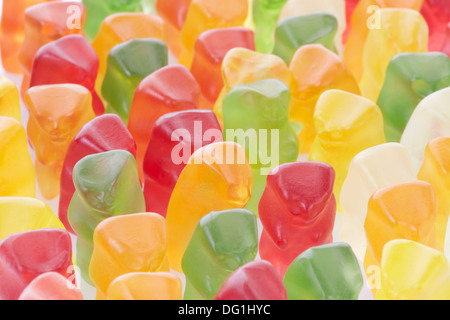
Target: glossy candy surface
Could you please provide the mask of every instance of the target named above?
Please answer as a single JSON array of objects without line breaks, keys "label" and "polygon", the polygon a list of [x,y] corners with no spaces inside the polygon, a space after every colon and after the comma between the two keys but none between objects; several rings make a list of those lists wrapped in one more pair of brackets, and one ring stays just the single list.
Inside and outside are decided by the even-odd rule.
[{"label": "glossy candy surface", "polygon": [[92,101],[91,96],[88,90],[82,86],[71,84],[61,84],[59,85],[52,85],[38,86],[30,88],[26,95],[26,101],[30,111],[30,117],[27,128],[28,137],[36,153],[36,161],[35,163],[37,178],[40,190],[44,198],[49,199],[53,199],[59,195],[60,177],[65,156],[68,147],[73,138],[83,125],[95,117],[92,107]]},{"label": "glossy candy surface", "polygon": [[200,97],[200,89],[195,79],[186,67],[179,65],[170,65],[159,70],[146,77],[139,85],[136,90],[129,116],[128,127],[136,142],[137,146],[137,162],[140,175],[143,179],[143,162],[149,141],[151,139],[153,127],[158,118],[168,113],[173,112],[192,109],[197,109]]},{"label": "glossy candy surface", "polygon": [[93,247],[94,230],[100,222],[110,217],[141,212],[145,212],[145,202],[140,184],[135,160],[132,154],[124,150],[115,150],[87,156],[78,162],[73,169],[73,179],[76,190],[71,201],[68,211],[68,219],[77,236],[77,262],[83,277],[86,281],[91,282],[88,273]]},{"label": "glossy candy surface", "polygon": [[167,209],[172,192],[182,171],[193,153],[200,148],[212,143],[223,141],[222,131],[216,118],[213,112],[208,110],[189,110],[169,113],[159,118],[155,123],[144,161],[144,172],[145,178],[144,193],[146,201],[147,211],[158,213],[165,217],[167,213]]},{"label": "glossy candy surface", "polygon": [[366,236],[364,230],[364,225],[367,213],[367,208],[370,197],[379,189],[401,183],[416,181],[416,172],[413,165],[411,157],[405,147],[397,143],[387,143],[366,149],[355,156],[351,162],[348,173],[341,190],[340,200],[343,210],[343,221],[340,236],[340,240],[350,244],[358,259],[363,260],[366,249]]},{"label": "glossy candy surface", "polygon": [[[250,198],[253,181],[252,171],[245,154],[245,150],[237,144],[229,142],[220,142],[211,144],[199,149],[192,155],[177,182],[171,196],[167,213],[168,237],[168,256],[171,269],[181,272],[181,260],[200,219],[212,211],[244,208]],[[205,203],[204,199],[210,199]]]},{"label": "glossy candy surface", "polygon": [[321,161],[330,164],[334,169],[336,173],[336,181],[334,187],[334,193],[338,201],[342,185],[347,175],[350,163],[354,156],[360,152],[368,148],[385,142],[382,114],[378,106],[371,101],[360,96],[339,90],[328,90],[319,98],[314,115],[314,122],[317,133],[316,138],[311,148],[309,159],[313,161]]},{"label": "glossy candy surface", "polygon": [[363,277],[357,260],[349,245],[342,243],[334,243],[312,248],[303,253],[295,259],[289,267],[283,281],[286,287],[289,300],[357,300],[363,286]]},{"label": "glossy candy surface", "polygon": [[183,271],[186,276],[186,289],[184,297],[185,300],[194,300],[213,299],[234,270],[245,264],[254,260],[257,254],[258,248],[258,233],[256,217],[252,212],[245,210],[228,210],[219,212],[212,212],[203,217],[199,222],[186,249],[182,261],[182,265]]},{"label": "glossy candy surface", "polygon": [[2,286],[0,286],[0,299],[4,300],[16,300],[29,283],[42,274],[49,272],[56,272],[67,278],[70,274],[72,263],[72,246],[70,237],[68,232],[60,229],[43,229],[12,234],[0,242],[0,278],[2,281]]},{"label": "glossy candy surface", "polygon": [[245,148],[253,172],[254,180],[251,199],[246,208],[257,214],[259,200],[263,192],[267,175],[271,169],[281,163],[292,162],[297,160],[299,147],[296,135],[289,122],[289,89],[284,83],[276,79],[267,79],[255,83],[235,86],[228,94],[224,100],[223,107],[224,136],[226,141],[233,141]]},{"label": "glossy candy surface", "polygon": [[125,124],[127,124],[134,93],[140,82],[146,77],[157,70],[167,65],[168,61],[167,49],[164,43],[159,40],[153,39],[133,39],[118,45],[111,49],[108,57],[106,74],[102,86],[102,96],[107,102],[107,112],[116,113],[121,117]]},{"label": "glossy candy surface", "polygon": [[267,179],[267,184],[259,204],[259,211],[263,229],[259,247],[261,258],[272,263],[282,277],[291,263],[296,257],[309,248],[333,242],[332,233],[334,226],[336,211],[336,202],[333,194],[334,170],[327,164],[315,162],[307,162],[305,163],[287,163],[275,168]]},{"label": "glossy candy surface", "polygon": [[[56,1],[54,2],[46,2],[30,7],[25,10],[25,36],[22,47],[19,52],[18,56],[24,75],[22,83],[22,94],[23,96],[29,87],[33,63],[35,55],[42,46],[65,36],[72,34],[82,34],[82,27],[85,17],[85,8],[82,4],[75,2],[62,2]],[[77,15],[74,26],[67,13],[70,12],[69,8],[76,9]]]},{"label": "glossy candy surface", "polygon": [[93,109],[96,115],[103,114],[105,109],[102,102],[94,88],[99,65],[99,61],[96,53],[88,41],[82,35],[69,35],[51,42],[41,47],[36,54],[33,65],[30,83],[30,87],[42,85],[59,84],[65,84],[69,83],[76,84],[83,86],[91,93]]},{"label": "glossy candy surface", "polygon": [[384,115],[386,136],[388,141],[399,142],[402,134],[413,112],[420,101],[427,96],[434,92],[450,86],[450,59],[443,53],[418,53],[417,54],[407,53],[398,55],[391,60],[388,67],[384,84],[378,99],[378,103]]},{"label": "glossy candy surface", "polygon": [[105,299],[109,290],[115,291],[115,289],[109,289],[110,284],[119,276],[136,272],[146,272],[169,271],[167,260],[167,246],[166,223],[164,219],[159,215],[152,213],[137,213],[121,216],[113,217],[105,220],[98,225],[95,230],[93,240],[93,249],[92,258],[89,267],[89,271],[90,277],[97,289],[97,299]]},{"label": "glossy candy surface", "polygon": [[135,156],[136,152],[136,145],[132,136],[119,116],[111,114],[99,116],[86,123],[78,132],[68,147],[63,164],[60,179],[60,194],[58,216],[68,231],[73,232],[72,228],[68,222],[67,211],[75,190],[73,179],[73,168],[77,162],[86,156],[113,150],[125,150]]},{"label": "glossy candy surface", "polygon": [[83,300],[83,296],[80,290],[75,287],[69,280],[60,274],[55,272],[47,272],[35,278],[22,292],[18,300],[49,300],[53,301],[58,300],[62,300],[66,301],[71,300]]},{"label": "glossy candy surface", "polygon": [[254,33],[249,29],[241,27],[226,28],[214,29],[203,32],[198,38],[195,44],[193,62],[190,70],[200,86],[203,95],[208,105],[203,107],[212,108],[218,97],[224,85],[222,77],[222,63],[228,51],[234,48],[245,48],[251,50],[255,50]]},{"label": "glossy candy surface", "polygon": [[266,261],[253,261],[239,268],[233,272],[223,285],[217,294],[214,300],[271,300],[287,300],[287,293],[281,278],[272,265]]},{"label": "glossy candy surface", "polygon": [[[22,125],[16,119],[0,116],[0,196],[7,197],[7,196],[24,197],[36,197],[36,175],[33,163],[28,149],[26,133]],[[14,153],[14,157],[10,156]]]}]

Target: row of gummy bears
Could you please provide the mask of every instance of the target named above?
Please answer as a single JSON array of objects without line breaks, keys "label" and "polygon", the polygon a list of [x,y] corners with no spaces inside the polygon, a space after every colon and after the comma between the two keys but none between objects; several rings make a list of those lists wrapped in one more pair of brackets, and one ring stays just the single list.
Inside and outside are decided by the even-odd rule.
[{"label": "row of gummy bears", "polygon": [[[3,0],[0,43],[3,68],[10,74],[23,74],[21,91],[4,75],[0,79],[0,299],[84,299],[73,276],[79,270],[84,281],[96,288],[96,299],[198,299],[237,300],[358,299],[367,282],[375,299],[450,299],[450,265],[445,253],[450,201],[450,6],[449,0],[84,0],[80,2],[41,0]],[[58,215],[54,214],[46,200],[59,199]],[[244,140],[231,133],[245,131]],[[266,131],[277,132],[267,140]],[[29,114],[25,130],[22,119]],[[46,201],[36,199],[39,192]]]}]

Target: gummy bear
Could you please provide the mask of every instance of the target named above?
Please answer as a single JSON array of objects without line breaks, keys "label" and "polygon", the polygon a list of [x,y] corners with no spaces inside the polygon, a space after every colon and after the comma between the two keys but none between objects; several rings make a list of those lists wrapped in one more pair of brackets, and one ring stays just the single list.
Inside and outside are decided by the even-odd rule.
[{"label": "gummy bear", "polygon": [[29,89],[26,95],[26,102],[30,110],[30,116],[27,129],[29,140],[36,152],[36,160],[35,164],[38,183],[43,197],[47,199],[53,199],[59,195],[60,176],[66,152],[69,145],[75,135],[84,124],[95,117],[92,107],[92,101],[91,96],[88,90],[80,85],[72,84],[57,84],[55,85],[36,86]]},{"label": "gummy bear", "polygon": [[155,71],[167,65],[168,61],[167,49],[164,43],[159,40],[153,39],[133,39],[118,45],[111,49],[108,59],[108,66],[102,86],[102,96],[108,103],[106,112],[116,113],[121,117],[125,124],[127,124],[134,93],[140,82],[146,77]]},{"label": "gummy bear", "polygon": [[[167,213],[167,209],[171,195],[179,176],[192,154],[200,148],[212,143],[223,141],[223,134],[218,122],[213,112],[208,110],[186,110],[167,114],[159,118],[155,123],[144,161],[144,173],[145,177],[144,194],[146,199],[147,211],[158,213],[165,217]],[[179,160],[173,157],[182,155]]]},{"label": "gummy bear", "polygon": [[242,26],[247,18],[248,8],[248,0],[231,0],[227,1],[219,0],[192,0],[189,6],[185,21],[181,30],[182,50],[179,58],[179,62],[189,68],[192,62],[195,42],[202,32],[210,29],[230,27]]},{"label": "gummy bear", "polygon": [[195,79],[186,67],[179,65],[170,65],[153,73],[144,79],[139,85],[136,90],[129,116],[128,127],[136,142],[137,146],[137,162],[140,175],[143,179],[143,162],[146,150],[152,135],[152,129],[157,119],[165,114],[172,112],[193,109],[197,109],[200,96],[200,89]]},{"label": "gummy bear", "polygon": [[418,179],[429,183],[432,185],[436,195],[437,207],[436,232],[438,241],[442,248],[444,247],[447,227],[450,210],[450,192],[448,180],[449,179],[448,175],[450,163],[450,138],[446,137],[433,139],[426,147],[424,161],[418,175]]},{"label": "gummy bear", "polygon": [[[41,274],[49,272],[56,272],[65,277],[69,276],[69,271],[72,264],[72,246],[69,233],[60,229],[43,229],[17,233],[11,235],[4,239],[0,244],[0,279],[4,280],[0,289],[0,299],[12,300],[16,300],[29,283]],[[8,276],[8,272],[14,274],[14,276]]]},{"label": "gummy bear", "polygon": [[352,159],[360,152],[370,147],[385,143],[382,114],[378,106],[373,102],[360,96],[339,90],[328,90],[322,94],[317,103],[314,115],[314,122],[317,133],[316,138],[311,148],[309,159],[313,161],[321,161],[330,164],[336,172],[336,181],[334,187],[334,192],[336,199],[340,199],[340,191],[343,183],[347,175],[349,166]]},{"label": "gummy bear", "polygon": [[81,85],[90,91],[92,98],[92,103],[95,114],[99,115],[104,113],[104,106],[102,102],[94,88],[95,81],[97,76],[99,61],[96,53],[88,41],[83,36],[77,35],[70,35],[49,43],[41,47],[36,54],[33,65],[30,83],[30,87],[41,85],[58,84],[72,83]]},{"label": "gummy bear", "polygon": [[77,262],[83,277],[88,283],[92,283],[88,273],[93,249],[93,242],[94,230],[100,222],[110,217],[141,212],[145,212],[145,201],[140,184],[135,160],[132,154],[124,150],[115,150],[87,156],[78,162],[73,169],[73,179],[76,190],[68,209],[68,221],[77,235]]},{"label": "gummy bear", "polygon": [[287,18],[281,21],[277,27],[275,33],[275,43],[273,53],[274,54],[280,57],[289,65],[292,59],[292,58],[299,47],[308,44],[316,43],[324,45],[328,50],[336,51],[334,40],[335,40],[337,28],[337,21],[334,16],[326,13],[316,13],[314,14],[298,16]]},{"label": "gummy bear", "polygon": [[58,216],[68,231],[74,233],[68,221],[67,212],[69,205],[75,191],[72,174],[75,164],[84,157],[93,154],[120,149],[130,152],[134,157],[136,153],[136,145],[132,136],[119,116],[111,114],[108,114],[99,116],[88,122],[80,129],[68,147],[63,164],[60,179],[60,192]]},{"label": "gummy bear", "polygon": [[113,280],[122,275],[134,272],[146,272],[169,271],[168,266],[166,252],[167,252],[166,225],[164,218],[159,215],[152,213],[139,213],[127,215],[112,217],[105,220],[98,225],[94,231],[93,244],[93,251],[89,269],[90,277],[97,289],[97,299],[106,299],[107,292],[108,288]]},{"label": "gummy bear", "polygon": [[96,36],[92,42],[93,47],[97,53],[99,60],[99,69],[95,87],[97,93],[101,93],[102,86],[106,71],[107,71],[107,61],[110,51],[117,45],[132,39],[151,38],[163,40],[164,36],[163,23],[162,19],[157,16],[143,13],[117,13],[109,16],[104,19]]},{"label": "gummy bear", "polygon": [[0,197],[12,196],[31,197],[36,197],[36,175],[34,166],[28,148],[26,133],[20,122],[13,118],[0,116]]},{"label": "gummy bear", "polygon": [[379,300],[446,300],[450,299],[450,267],[447,259],[441,252],[414,241],[397,239],[389,242],[384,246],[381,264],[381,287],[375,298]]},{"label": "gummy bear", "polygon": [[291,92],[290,120],[301,123],[304,129],[299,133],[300,147],[300,153],[305,154],[309,153],[312,144],[316,136],[316,132],[313,119],[315,108],[320,95],[324,92],[331,89],[338,89],[359,95],[360,91],[357,83],[338,55],[319,44],[312,44],[300,47],[295,54],[289,67],[292,73]]},{"label": "gummy bear", "polygon": [[156,11],[160,17],[164,20],[164,42],[166,43],[174,57],[177,59],[181,53],[182,49],[181,32],[183,26],[187,15],[190,4],[193,0],[156,0],[155,7]]},{"label": "gummy bear", "polygon": [[57,228],[64,229],[63,225],[47,204],[42,201],[33,198],[17,197],[0,197],[0,241],[1,241],[8,236],[16,233],[48,228]]},{"label": "gummy bear", "polygon": [[[363,56],[365,49],[364,49],[368,35],[371,30],[378,31],[383,26],[380,15],[380,8],[399,8],[412,9],[417,11],[421,9],[424,0],[360,0],[353,11],[351,18],[351,30],[349,33],[344,52],[344,62],[353,74],[357,81],[360,81],[363,71]],[[405,27],[405,22],[398,21],[401,26]],[[405,32],[405,38],[410,39],[416,39],[407,37]],[[369,48],[375,52],[379,51]],[[406,22],[408,25],[410,22]]]},{"label": "gummy bear", "polygon": [[287,292],[280,275],[270,263],[266,261],[253,261],[239,268],[233,272],[222,286],[216,296],[215,300],[267,300],[271,301],[278,300],[287,300]]},{"label": "gummy bear", "polygon": [[291,80],[291,74],[285,62],[277,56],[268,54],[264,54],[243,48],[235,48],[228,51],[222,63],[222,75],[224,86],[215,104],[214,109],[220,123],[223,123],[222,108],[223,99],[227,96],[229,91],[234,87],[240,84],[248,84],[267,79],[279,79],[289,87]]},{"label": "gummy bear", "polygon": [[337,21],[337,33],[335,37],[334,42],[337,51],[340,55],[342,51],[342,35],[346,27],[346,6],[344,0],[317,0],[313,1],[295,0],[288,0],[281,13],[280,17],[280,21],[281,21],[287,18],[301,15],[305,15],[317,13],[327,13],[335,17]]},{"label": "gummy bear", "polygon": [[401,183],[416,181],[416,173],[412,163],[412,159],[405,147],[398,143],[388,143],[366,149],[355,156],[351,162],[346,179],[343,184],[340,196],[340,200],[343,210],[343,220],[340,235],[340,240],[349,244],[359,259],[363,260],[367,245],[364,227],[369,199],[379,189]]},{"label": "gummy bear", "polygon": [[4,76],[0,75],[0,116],[11,117],[20,122],[21,122],[20,103],[19,93],[17,88],[13,82]]},{"label": "gummy bear", "polygon": [[333,240],[332,232],[334,227],[336,211],[336,202],[332,191],[335,177],[334,171],[328,164],[315,162],[299,162],[280,165],[267,177],[267,184],[259,204],[259,211],[263,229],[259,247],[261,258],[272,263],[282,277],[291,263],[299,254],[312,247],[329,243]]},{"label": "gummy bear", "polygon": [[109,286],[107,292],[107,299],[110,300],[182,300],[182,284],[178,276],[168,272],[136,272],[134,273],[127,273],[116,278]]},{"label": "gummy bear", "polygon": [[[85,17],[85,9],[83,4],[75,2],[46,2],[30,7],[25,10],[25,37],[21,48],[18,54],[19,61],[24,74],[21,91],[24,96],[29,87],[33,63],[35,55],[42,46],[65,36],[72,34],[82,34],[81,26],[83,25]],[[81,28],[71,26],[68,22],[68,13],[71,8],[75,8],[78,15],[77,19]]]},{"label": "gummy bear", "polygon": [[56,1],[54,0],[5,0],[1,2],[3,6],[2,11],[0,37],[1,59],[4,70],[10,73],[22,74],[22,71],[18,58],[18,54],[24,40],[25,34],[25,10],[29,7],[43,2]]},{"label": "gummy bear", "polygon": [[[431,185],[425,182],[420,181],[397,184],[380,189],[372,195],[369,201],[367,215],[364,225],[367,239],[367,248],[364,261],[364,265],[368,278],[373,268],[379,268],[381,260],[383,249],[386,243],[392,240],[399,239],[412,240],[439,250],[442,250],[437,241],[435,229],[437,211],[436,206],[435,194]],[[373,288],[373,292],[376,292],[376,288]]]},{"label": "gummy bear", "polygon": [[442,44],[445,40],[446,32],[447,27],[450,21],[450,3],[446,0],[425,0],[421,12],[428,24],[430,31],[430,37],[428,47],[430,52],[437,51],[441,49]]},{"label": "gummy bear", "polygon": [[66,301],[71,300],[83,300],[83,296],[80,290],[75,287],[69,280],[60,274],[55,272],[48,272],[42,274],[34,279],[22,292],[18,300],[37,300],[41,301],[45,300],[49,300],[53,301],[58,300],[62,300]]},{"label": "gummy bear", "polygon": [[200,219],[212,211],[244,208],[250,198],[253,179],[251,168],[245,155],[245,150],[237,144],[229,142],[217,142],[199,149],[192,155],[177,182],[171,196],[167,212],[168,238],[168,256],[171,269],[181,272],[181,260],[197,225]]},{"label": "gummy bear", "polygon": [[253,21],[255,28],[255,43],[257,51],[263,53],[272,53],[274,46],[274,32],[282,10],[288,0],[254,0],[252,10]]},{"label": "gummy bear", "polygon": [[196,41],[194,51],[194,56],[191,71],[200,86],[208,108],[212,108],[218,97],[224,85],[222,77],[222,62],[229,50],[236,48],[245,48],[251,50],[255,50],[254,37],[254,33],[249,29],[241,27],[226,28],[214,29],[203,32]]},{"label": "gummy bear", "polygon": [[283,280],[286,287],[289,300],[357,300],[363,286],[363,277],[357,259],[349,245],[342,243],[334,243],[312,248],[306,251],[296,258],[289,267]]},{"label": "gummy bear", "polygon": [[150,0],[129,0],[125,1],[107,0],[84,0],[82,1],[86,8],[86,21],[84,27],[84,31],[89,40],[94,39],[100,27],[102,22],[106,17],[115,13],[130,12],[144,12],[150,13],[151,7],[148,7],[149,2],[153,2]]},{"label": "gummy bear", "polygon": [[199,222],[186,249],[182,262],[183,271],[186,276],[186,289],[184,297],[185,300],[210,300],[214,298],[224,283],[234,271],[241,266],[255,259],[258,249],[258,231],[256,217],[252,212],[245,210],[229,210],[218,212],[212,212],[203,217]]},{"label": "gummy bear", "polygon": [[429,95],[420,102],[413,113],[402,135],[401,142],[408,150],[411,153],[415,167],[418,171],[423,162],[426,147],[429,142],[437,137],[450,136],[450,115],[448,106],[448,102],[450,98],[450,88],[445,88]]},{"label": "gummy bear", "polygon": [[[362,58],[363,64],[363,71],[359,85],[363,96],[373,101],[377,101],[385,79],[387,69],[390,61],[398,54],[407,52],[416,53],[427,52],[428,36],[428,27],[425,21],[418,11],[406,9],[380,9],[379,13],[380,29],[374,28],[368,32]],[[377,50],[377,48],[383,48],[383,50]]]},{"label": "gummy bear", "polygon": [[246,208],[255,213],[258,213],[258,204],[264,189],[267,176],[270,170],[281,163],[297,161],[299,147],[297,137],[289,122],[289,105],[290,93],[288,87],[282,82],[276,79],[266,79],[255,83],[235,86],[228,94],[223,102],[224,137],[226,141],[232,141],[241,145],[246,151],[253,172],[254,180],[251,198]]},{"label": "gummy bear", "polygon": [[404,129],[414,110],[420,101],[431,93],[450,86],[450,60],[446,54],[434,52],[428,53],[406,53],[395,56],[389,64],[386,74],[386,78],[382,89],[378,99],[378,103],[384,115],[386,137],[388,141],[399,142]]}]

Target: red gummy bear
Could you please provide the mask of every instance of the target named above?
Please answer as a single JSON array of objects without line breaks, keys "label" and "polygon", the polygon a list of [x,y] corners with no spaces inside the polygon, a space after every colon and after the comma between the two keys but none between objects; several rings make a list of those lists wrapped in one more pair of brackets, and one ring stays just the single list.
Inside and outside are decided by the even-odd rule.
[{"label": "red gummy bear", "polygon": [[195,44],[194,59],[191,68],[191,72],[201,87],[202,93],[206,100],[209,108],[212,108],[218,97],[224,85],[222,77],[222,62],[229,50],[236,48],[245,48],[251,50],[255,50],[254,34],[252,30],[242,27],[213,29],[202,33],[198,38]]},{"label": "red gummy bear", "polygon": [[120,117],[114,114],[105,114],[94,119],[84,125],[77,134],[69,146],[67,151],[62,170],[60,184],[59,218],[69,232],[74,233],[68,221],[67,212],[70,202],[75,191],[72,174],[75,164],[80,160],[86,156],[98,153],[119,149],[127,151],[136,156],[136,145],[133,138],[124,124]]},{"label": "red gummy bear", "polygon": [[72,274],[72,245],[70,236],[67,231],[60,229],[41,229],[37,230],[19,233],[11,235],[4,239],[0,244],[0,300],[17,300],[22,292],[30,282],[43,273],[52,272],[56,272],[67,278]]},{"label": "red gummy bear", "polygon": [[300,162],[284,164],[277,167],[268,175],[266,187],[259,204],[259,214],[264,228],[260,242],[260,252],[261,258],[272,263],[279,273],[283,276],[291,263],[296,257],[309,248],[329,243],[333,241],[332,232],[334,227],[336,212],[336,202],[333,192],[335,173],[332,167],[327,164],[319,162]]},{"label": "red gummy bear", "polygon": [[41,47],[35,56],[31,75],[30,87],[41,85],[54,84],[69,83],[82,85],[90,91],[93,99],[93,107],[94,111],[97,116],[104,113],[104,106],[94,88],[99,66],[99,60],[96,52],[86,38],[80,35],[70,35],[49,43]]},{"label": "red gummy bear", "polygon": [[429,51],[438,51],[441,49],[446,37],[446,33],[447,27],[450,22],[450,0],[425,0],[424,4],[422,8],[421,13],[424,17],[429,27]]},{"label": "red gummy bear", "polygon": [[144,170],[145,180],[144,193],[147,207],[147,211],[159,213],[165,218],[170,197],[180,174],[192,154],[198,149],[211,143],[223,141],[222,131],[215,115],[212,111],[206,110],[189,110],[166,114],[160,118],[155,123],[144,161]]},{"label": "red gummy bear", "polygon": [[141,81],[135,92],[129,116],[128,127],[136,142],[137,146],[137,161],[140,177],[143,178],[143,162],[147,147],[151,137],[154,124],[162,115],[172,112],[193,109],[197,109],[198,103],[200,96],[200,89],[195,79],[186,67],[179,65],[170,65],[159,70],[151,74]]},{"label": "red gummy bear", "polygon": [[253,261],[241,267],[234,271],[222,286],[214,300],[266,300],[270,301],[277,300],[287,300],[287,292],[280,275],[270,263],[266,261]]}]

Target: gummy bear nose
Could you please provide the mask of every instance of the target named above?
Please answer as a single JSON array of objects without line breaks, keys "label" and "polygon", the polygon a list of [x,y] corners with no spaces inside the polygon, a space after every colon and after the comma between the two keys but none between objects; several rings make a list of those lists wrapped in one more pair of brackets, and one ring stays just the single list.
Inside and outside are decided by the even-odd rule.
[{"label": "gummy bear nose", "polygon": [[231,201],[235,202],[238,206],[244,207],[246,204],[250,199],[251,193],[249,188],[244,183],[240,183],[236,185],[231,185],[228,190],[228,195]]}]

